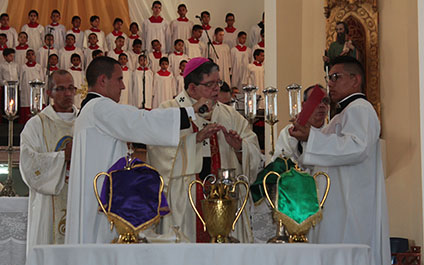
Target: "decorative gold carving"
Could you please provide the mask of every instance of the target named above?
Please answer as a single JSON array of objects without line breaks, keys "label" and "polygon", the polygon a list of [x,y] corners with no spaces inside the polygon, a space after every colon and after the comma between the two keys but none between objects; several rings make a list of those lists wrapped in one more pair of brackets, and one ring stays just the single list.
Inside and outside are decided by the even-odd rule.
[{"label": "decorative gold carving", "polygon": [[[365,94],[375,109],[379,118],[381,114],[380,103],[379,74],[379,65],[378,16],[378,11],[377,0],[326,0],[326,5],[324,8],[324,12],[327,19],[326,28],[326,45],[327,49],[336,38],[335,28],[337,22],[342,21],[347,22],[350,32],[349,36],[352,38],[354,46],[359,50],[361,59],[366,72],[366,89]],[[357,35],[352,36],[352,32]]]},{"label": "decorative gold carving", "polygon": [[58,227],[58,231],[60,235],[65,236],[66,220],[66,209],[62,209],[63,214],[59,222]]}]

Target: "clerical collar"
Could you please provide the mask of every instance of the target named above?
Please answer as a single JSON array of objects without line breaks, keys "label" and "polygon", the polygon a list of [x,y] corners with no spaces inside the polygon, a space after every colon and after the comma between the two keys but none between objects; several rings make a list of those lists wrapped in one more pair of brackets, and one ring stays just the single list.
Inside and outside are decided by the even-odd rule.
[{"label": "clerical collar", "polygon": [[79,112],[78,115],[78,117],[81,112],[84,106],[91,100],[99,97],[104,97],[100,94],[95,92],[88,92],[86,97],[81,103],[81,107]]},{"label": "clerical collar", "polygon": [[350,103],[358,99],[362,99],[360,98],[367,100],[366,96],[362,93],[356,93],[352,94],[347,97],[346,97],[337,104],[336,110],[336,114],[338,114],[344,110]]}]

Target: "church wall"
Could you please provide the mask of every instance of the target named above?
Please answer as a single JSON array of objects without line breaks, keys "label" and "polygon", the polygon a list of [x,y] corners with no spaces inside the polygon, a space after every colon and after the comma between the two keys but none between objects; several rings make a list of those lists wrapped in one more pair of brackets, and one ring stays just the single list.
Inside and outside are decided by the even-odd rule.
[{"label": "church wall", "polygon": [[[380,24],[380,79],[382,122],[382,137],[385,141],[386,153],[382,155],[386,158],[386,186],[389,215],[390,235],[412,239],[418,246],[423,244],[423,232],[422,189],[421,176],[419,96],[417,1],[403,1],[379,0]],[[288,101],[285,86],[294,82],[301,84],[304,88],[314,83],[318,82],[325,86],[322,57],[325,46],[325,18],[323,14],[323,1],[309,0],[298,1],[294,0],[281,0],[276,2],[276,11],[277,25],[274,30],[277,35],[277,51],[276,55],[267,54],[266,57],[276,56],[277,60],[276,65],[266,65],[266,69],[277,68],[277,82],[279,90],[279,115],[278,131],[287,125],[288,115]]]},{"label": "church wall", "polygon": [[423,239],[423,230],[421,170],[420,141],[419,90],[418,45],[418,32],[417,1],[379,1],[380,19],[380,80],[382,119],[382,137],[386,142],[386,155],[387,159],[386,168],[387,175],[386,186],[388,201],[390,232],[391,236],[404,237],[415,240],[418,245],[422,245]]}]

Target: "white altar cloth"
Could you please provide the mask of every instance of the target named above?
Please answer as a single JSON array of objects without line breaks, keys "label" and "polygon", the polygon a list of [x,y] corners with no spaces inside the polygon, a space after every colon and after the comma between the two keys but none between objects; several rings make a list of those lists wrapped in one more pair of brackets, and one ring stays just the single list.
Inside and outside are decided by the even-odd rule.
[{"label": "white altar cloth", "polygon": [[263,265],[275,265],[279,264],[290,265],[374,265],[370,247],[364,245],[336,244],[278,244],[181,244],[143,244],[125,245],[103,244],[67,245],[49,246],[37,246],[31,251],[26,265],[60,264],[65,265],[103,265],[138,264],[161,265],[169,264],[186,265],[204,264],[223,265]]}]

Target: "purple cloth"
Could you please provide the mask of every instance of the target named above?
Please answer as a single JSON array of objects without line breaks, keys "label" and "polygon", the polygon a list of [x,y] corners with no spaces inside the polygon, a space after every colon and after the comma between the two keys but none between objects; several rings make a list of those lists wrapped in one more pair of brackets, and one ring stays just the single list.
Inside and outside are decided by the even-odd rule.
[{"label": "purple cloth", "polygon": [[[158,210],[161,216],[166,215],[170,211],[164,194],[160,192],[160,174],[155,170],[143,162],[137,159],[132,160],[130,170],[125,169],[126,165],[126,158],[122,157],[108,171],[112,177],[112,199],[110,212],[114,213],[132,224],[136,228],[154,218],[158,215]],[[103,183],[100,199],[107,210],[108,208],[109,197],[110,191],[110,179],[106,177]],[[161,199],[159,206],[159,195]]]}]

